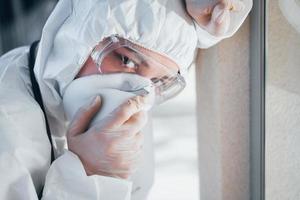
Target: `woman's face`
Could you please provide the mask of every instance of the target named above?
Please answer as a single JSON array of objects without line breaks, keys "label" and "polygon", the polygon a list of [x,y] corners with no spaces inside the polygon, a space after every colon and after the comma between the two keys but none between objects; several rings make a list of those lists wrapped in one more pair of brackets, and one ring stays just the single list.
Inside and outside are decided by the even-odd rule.
[{"label": "woman's face", "polygon": [[[106,55],[102,61],[100,66],[101,72],[105,74],[110,73],[116,73],[121,72],[130,73],[134,73],[150,79],[152,80],[164,78],[171,78],[169,74],[177,74],[179,68],[177,64],[167,57],[160,54],[144,48],[134,44],[131,45],[140,52],[146,56],[152,59],[144,59],[132,49],[127,47],[122,47],[115,50]],[[79,72],[76,78],[95,74],[99,74],[98,67],[91,57],[90,55],[82,68]]]}]

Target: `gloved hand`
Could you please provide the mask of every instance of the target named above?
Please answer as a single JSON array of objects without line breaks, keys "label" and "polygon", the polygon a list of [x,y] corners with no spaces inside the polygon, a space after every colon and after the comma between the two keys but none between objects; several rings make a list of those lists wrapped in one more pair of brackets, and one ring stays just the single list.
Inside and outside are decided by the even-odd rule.
[{"label": "gloved hand", "polygon": [[240,0],[186,0],[186,7],[188,12],[193,19],[203,28],[212,35],[217,36],[221,36],[229,31],[231,21],[232,23],[231,14],[233,12],[240,12],[245,8],[245,4]]},{"label": "gloved hand", "polygon": [[76,114],[69,126],[67,134],[67,139],[69,150],[76,154],[80,159],[88,176],[93,174],[122,178],[126,179],[136,170],[138,162],[140,161],[143,142],[143,135],[140,131],[147,121],[147,115],[143,108],[146,103],[146,97],[140,96],[133,97],[116,109],[108,116],[95,125],[91,127],[87,130],[90,122],[99,110],[101,106],[101,100],[99,96],[97,96],[92,103],[81,108]]}]

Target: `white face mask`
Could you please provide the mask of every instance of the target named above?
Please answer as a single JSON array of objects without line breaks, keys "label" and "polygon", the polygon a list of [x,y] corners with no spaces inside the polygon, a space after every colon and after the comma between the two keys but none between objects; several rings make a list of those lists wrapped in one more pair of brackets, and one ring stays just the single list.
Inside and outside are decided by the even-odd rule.
[{"label": "white face mask", "polygon": [[[147,103],[149,98],[149,106],[144,108],[145,110],[149,110],[154,103],[155,96],[153,91],[148,87],[152,82],[148,79],[135,74],[123,73],[115,73],[113,74],[100,74],[82,77],[74,80],[67,86],[65,91],[63,94],[63,104],[66,116],[69,122],[72,120],[78,109],[92,100],[96,95],[100,95],[102,104],[100,110],[96,115],[90,124],[90,127],[101,122],[102,119],[107,116],[116,108],[121,104],[131,98],[137,95],[148,94]],[[147,160],[144,160],[138,171],[132,176],[131,180],[133,183],[133,192],[132,194],[134,198],[139,199],[145,196],[151,186],[154,166],[153,165],[152,155],[153,151],[151,142],[152,138],[151,134],[145,134],[145,140],[146,142],[143,150]]]},{"label": "white face mask", "polygon": [[[66,89],[63,95],[63,104],[66,116],[70,122],[74,117],[79,108],[85,105],[93,99],[96,95],[100,95],[101,99],[101,106],[100,110],[91,122],[90,127],[101,121],[104,117],[108,116],[111,112],[129,99],[137,95],[147,94],[150,95],[150,99],[155,99],[151,97],[154,92],[150,92],[150,87],[151,81],[138,75],[126,73],[117,73],[113,74],[100,74],[82,77],[74,80],[70,84]],[[150,100],[149,105],[144,109],[149,110],[154,102]]]}]

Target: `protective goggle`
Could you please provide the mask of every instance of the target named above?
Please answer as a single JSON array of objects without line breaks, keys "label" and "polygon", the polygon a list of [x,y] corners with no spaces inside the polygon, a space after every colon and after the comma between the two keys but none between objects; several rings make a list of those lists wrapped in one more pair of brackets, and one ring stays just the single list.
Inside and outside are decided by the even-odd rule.
[{"label": "protective goggle", "polygon": [[116,35],[106,38],[97,45],[94,48],[91,54],[91,58],[96,65],[99,73],[104,74],[125,72],[126,73],[134,73],[150,80],[150,85],[143,89],[148,92],[153,91],[155,92],[155,102],[159,104],[179,94],[184,88],[186,84],[185,79],[181,76],[176,64],[169,60],[163,59],[161,55],[156,57],[156,59],[149,55],[150,50],[136,45],[131,42]]}]

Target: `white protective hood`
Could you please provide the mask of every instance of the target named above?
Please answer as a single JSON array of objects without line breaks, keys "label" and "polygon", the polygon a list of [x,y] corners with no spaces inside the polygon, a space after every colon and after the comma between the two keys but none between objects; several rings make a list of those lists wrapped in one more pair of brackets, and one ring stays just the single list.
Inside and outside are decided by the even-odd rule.
[{"label": "white protective hood", "polygon": [[[68,84],[73,80],[93,48],[96,44],[104,38],[113,34],[117,34],[136,43],[172,58],[182,69],[186,69],[192,62],[197,43],[197,36],[195,31],[193,22],[186,12],[182,1],[176,0],[149,1],[143,0],[112,0],[108,1],[102,0],[60,0],[48,20],[43,30],[35,66],[35,73],[40,86],[48,117],[50,121],[50,127],[53,135],[61,138],[64,134],[65,119],[62,107],[62,100],[61,95]],[[59,138],[56,138],[56,142],[58,142]]]},{"label": "white protective hood", "polygon": [[42,94],[46,110],[50,123],[50,128],[55,139],[58,149],[62,148],[58,138],[64,137],[65,123],[65,119],[62,107],[62,94],[66,87],[74,78],[84,63],[94,46],[104,38],[113,34],[117,34],[135,43],[162,54],[172,59],[180,66],[183,75],[192,62],[197,48],[197,43],[213,44],[221,39],[215,38],[213,41],[205,31],[200,32],[197,25],[187,13],[185,6],[185,2],[181,0],[69,0],[60,0],[45,25],[42,35],[36,61],[35,72]]}]

